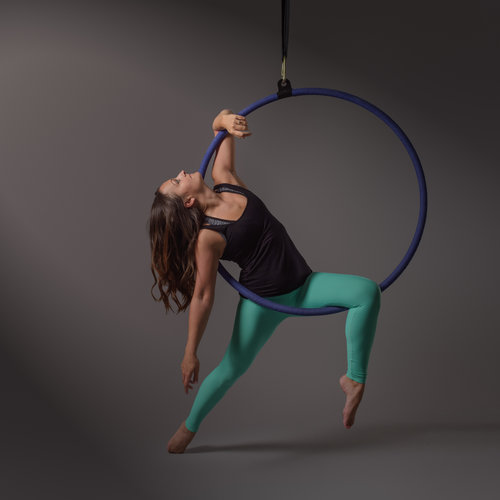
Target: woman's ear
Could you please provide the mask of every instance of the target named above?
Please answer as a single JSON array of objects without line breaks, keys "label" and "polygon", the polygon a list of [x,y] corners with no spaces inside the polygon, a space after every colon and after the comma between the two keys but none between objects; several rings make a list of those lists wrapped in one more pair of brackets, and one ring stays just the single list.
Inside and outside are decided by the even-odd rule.
[{"label": "woman's ear", "polygon": [[184,205],[186,208],[190,208],[195,204],[196,200],[194,197],[191,196],[184,200]]}]

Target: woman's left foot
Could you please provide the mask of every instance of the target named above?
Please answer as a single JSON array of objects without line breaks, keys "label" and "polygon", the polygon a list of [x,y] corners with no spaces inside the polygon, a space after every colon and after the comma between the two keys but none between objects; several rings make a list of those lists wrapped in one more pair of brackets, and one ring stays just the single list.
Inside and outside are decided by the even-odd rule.
[{"label": "woman's left foot", "polygon": [[365,383],[360,383],[351,379],[344,374],[339,380],[340,385],[346,396],[346,403],[343,412],[343,420],[344,426],[349,430],[354,423],[356,411],[361,401],[365,387]]},{"label": "woman's left foot", "polygon": [[188,445],[194,437],[196,433],[189,430],[185,425],[185,421],[183,421],[181,425],[176,432],[169,441],[167,446],[168,452],[173,453],[183,453]]}]

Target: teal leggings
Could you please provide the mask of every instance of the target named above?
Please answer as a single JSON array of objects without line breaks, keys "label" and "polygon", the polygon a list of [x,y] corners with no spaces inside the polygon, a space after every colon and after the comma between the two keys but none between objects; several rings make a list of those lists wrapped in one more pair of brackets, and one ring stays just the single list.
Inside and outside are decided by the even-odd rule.
[{"label": "teal leggings", "polygon": [[[349,308],[347,315],[345,330],[347,343],[347,377],[365,384],[370,353],[373,342],[380,305],[380,288],[376,282],[361,276],[319,272],[313,272],[306,280],[303,285],[289,293],[267,298],[278,303],[296,307],[313,308],[328,306],[340,306]],[[260,350],[271,336],[279,324],[286,318],[293,315],[275,311],[259,305],[246,298],[240,297],[236,313],[232,337],[221,362],[204,380],[200,386],[189,415],[185,423],[186,427],[193,432],[197,431],[201,422],[239,377],[248,369]]]}]

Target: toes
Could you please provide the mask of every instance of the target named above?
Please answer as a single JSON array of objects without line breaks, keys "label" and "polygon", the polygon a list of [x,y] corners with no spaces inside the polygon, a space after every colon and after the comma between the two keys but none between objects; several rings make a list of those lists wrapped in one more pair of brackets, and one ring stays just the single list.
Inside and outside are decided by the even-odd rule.
[{"label": "toes", "polygon": [[184,448],[180,448],[175,446],[176,445],[168,445],[168,447],[167,448],[169,453],[182,453],[184,452]]}]

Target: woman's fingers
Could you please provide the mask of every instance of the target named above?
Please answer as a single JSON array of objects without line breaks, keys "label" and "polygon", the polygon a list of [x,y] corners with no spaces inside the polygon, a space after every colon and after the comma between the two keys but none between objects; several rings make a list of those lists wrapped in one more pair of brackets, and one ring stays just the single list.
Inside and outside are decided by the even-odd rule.
[{"label": "woman's fingers", "polygon": [[185,372],[187,373],[183,373],[183,383],[185,390],[186,394],[187,394],[189,389],[192,389],[192,386],[190,385],[190,381],[192,374],[192,372]]},{"label": "woman's fingers", "polygon": [[248,126],[248,125],[247,121],[245,117],[239,115],[235,115],[233,121],[233,128],[236,130],[247,130]]},{"label": "woman's fingers", "polygon": [[237,128],[235,127],[231,133],[236,136],[242,138],[248,136],[252,134],[247,128],[246,126],[238,126]]},{"label": "woman's fingers", "polygon": [[234,131],[230,132],[233,136],[240,138],[244,138],[253,134],[249,131],[244,130],[246,131],[232,130]]},{"label": "woman's fingers", "polygon": [[232,133],[232,135],[234,135],[238,137],[243,137],[249,135],[251,135],[251,132],[247,130],[234,130]]},{"label": "woman's fingers", "polygon": [[185,355],[185,356],[181,364],[182,381],[186,394],[188,393],[189,389],[193,388],[192,384],[198,381],[199,361],[196,355]]},{"label": "woman's fingers", "polygon": [[225,115],[224,117],[226,121],[225,125],[228,132],[232,135],[239,138],[244,138],[252,134],[248,129],[248,124],[246,119],[244,116],[232,114],[233,115]]}]

